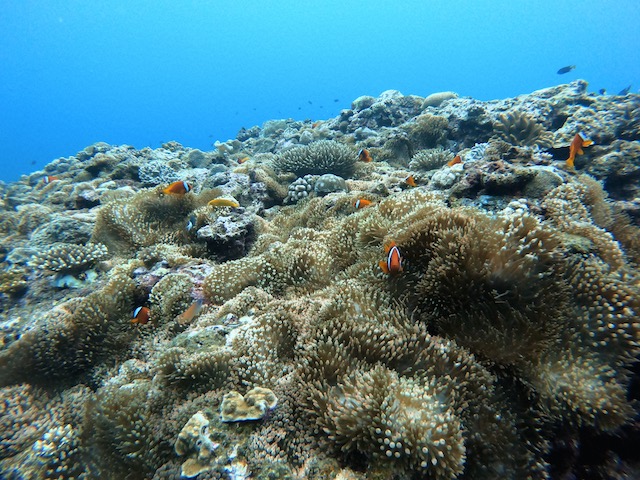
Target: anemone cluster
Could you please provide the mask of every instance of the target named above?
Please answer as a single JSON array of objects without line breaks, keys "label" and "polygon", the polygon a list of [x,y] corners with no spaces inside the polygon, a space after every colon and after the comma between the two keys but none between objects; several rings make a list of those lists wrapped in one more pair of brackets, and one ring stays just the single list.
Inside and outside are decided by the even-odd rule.
[{"label": "anemone cluster", "polygon": [[[611,197],[595,178],[563,168],[564,152],[543,151],[551,135],[560,142],[573,122],[553,108],[580,109],[586,92],[579,83],[561,90],[551,89],[518,104],[495,105],[460,98],[448,91],[429,100],[392,92],[358,99],[336,119],[312,124],[281,119],[246,131],[209,153],[185,149],[171,141],[156,152],[100,144],[48,166],[51,176],[63,166],[75,180],[41,183],[4,187],[4,207],[0,212],[0,309],[5,316],[0,325],[0,474],[3,478],[110,479],[344,478],[369,479],[622,478],[637,472],[640,460],[610,440],[637,441],[637,363],[640,340],[639,232],[632,202]],[[177,172],[200,180],[193,191],[173,195],[164,188]],[[371,150],[372,162],[359,162],[354,143]],[[609,144],[593,148],[594,162],[610,153]],[[77,284],[55,282],[62,275],[85,278]],[[149,321],[133,318],[139,306],[149,309]],[[396,254],[397,268],[387,270],[390,250]],[[627,125],[623,113],[602,118]],[[462,164],[446,165],[461,149]],[[600,455],[585,461],[587,450]]]}]

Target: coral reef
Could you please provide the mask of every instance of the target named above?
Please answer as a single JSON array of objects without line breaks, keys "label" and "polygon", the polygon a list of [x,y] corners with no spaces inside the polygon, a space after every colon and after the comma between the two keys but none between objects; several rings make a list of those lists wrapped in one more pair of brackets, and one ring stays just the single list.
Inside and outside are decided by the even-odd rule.
[{"label": "coral reef", "polygon": [[[170,141],[155,149],[95,144],[13,184],[0,185],[0,395],[0,478],[148,479],[207,478],[496,479],[636,478],[640,471],[638,413],[640,311],[637,94],[622,98],[588,94],[585,82],[578,81],[511,99],[484,102],[444,92],[424,98],[391,90],[357,99],[337,117],[315,122],[280,119],[240,131],[236,139],[215,143],[215,151],[201,152]],[[569,142],[578,131],[596,142],[571,171],[566,168]],[[381,269],[393,244],[402,268],[387,274]],[[172,181],[189,181],[193,188],[183,195],[162,192]],[[132,312],[141,305],[151,310],[149,323],[132,323]],[[359,148],[368,149],[374,161],[358,161]],[[449,167],[455,152],[463,161]],[[42,175],[59,177],[43,184]]]}]

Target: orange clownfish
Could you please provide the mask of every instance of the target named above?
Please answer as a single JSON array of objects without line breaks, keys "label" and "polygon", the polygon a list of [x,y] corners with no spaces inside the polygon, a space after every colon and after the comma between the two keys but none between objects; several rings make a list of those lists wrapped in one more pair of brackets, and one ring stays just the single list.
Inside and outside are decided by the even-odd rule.
[{"label": "orange clownfish", "polygon": [[457,164],[463,163],[461,158],[460,155],[456,155],[452,160],[447,163],[448,166],[451,167]]},{"label": "orange clownfish", "polygon": [[379,264],[384,273],[394,275],[399,273],[403,271],[402,263],[403,259],[399,249],[394,240],[390,244],[385,247],[385,252],[387,255],[387,261],[380,261]]},{"label": "orange clownfish", "polygon": [[138,306],[133,312],[132,316],[131,323],[136,324],[140,324],[142,325],[147,324],[150,318],[150,311],[148,307]]},{"label": "orange clownfish", "polygon": [[413,187],[417,187],[417,184],[412,174],[405,179],[405,183],[410,186]]},{"label": "orange clownfish", "polygon": [[237,160],[238,164],[242,164],[249,160],[250,158],[249,156],[245,156],[241,158],[240,158]]},{"label": "orange clownfish", "polygon": [[42,182],[46,185],[54,181],[55,181],[60,179],[56,176],[48,175],[42,178]]},{"label": "orange clownfish", "polygon": [[162,190],[163,193],[168,194],[172,194],[183,195],[187,193],[192,190],[192,186],[185,181],[177,181],[172,183]]},{"label": "orange clownfish", "polygon": [[359,150],[358,155],[358,159],[363,162],[371,162],[372,158],[368,150],[367,150],[363,148]]},{"label": "orange clownfish", "polygon": [[584,140],[580,134],[576,134],[570,146],[570,155],[566,162],[567,167],[573,168],[576,155],[580,155],[584,154],[583,147],[589,146],[593,144],[592,140]]},{"label": "orange clownfish", "polygon": [[368,200],[364,199],[359,199],[354,202],[353,206],[357,209],[363,208],[372,204],[372,202]]}]

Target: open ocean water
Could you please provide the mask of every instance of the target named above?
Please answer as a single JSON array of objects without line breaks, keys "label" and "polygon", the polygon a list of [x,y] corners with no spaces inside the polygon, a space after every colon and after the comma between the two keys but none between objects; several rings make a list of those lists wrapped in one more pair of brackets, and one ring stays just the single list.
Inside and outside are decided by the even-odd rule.
[{"label": "open ocean water", "polygon": [[[114,1],[28,0],[4,3],[0,7],[0,180],[11,181],[41,168],[55,158],[70,156],[94,142],[156,147],[170,140],[207,151],[215,141],[233,138],[239,130],[274,118],[325,119],[336,115],[360,95],[377,95],[388,88],[423,96],[447,89],[482,100],[509,97],[580,78],[589,81],[590,90],[617,93],[630,85],[633,93],[640,87],[640,3],[636,1],[558,0],[522,1],[501,0],[469,1],[335,1],[311,2],[289,1]],[[576,69],[558,76],[557,69],[574,64]]]}]

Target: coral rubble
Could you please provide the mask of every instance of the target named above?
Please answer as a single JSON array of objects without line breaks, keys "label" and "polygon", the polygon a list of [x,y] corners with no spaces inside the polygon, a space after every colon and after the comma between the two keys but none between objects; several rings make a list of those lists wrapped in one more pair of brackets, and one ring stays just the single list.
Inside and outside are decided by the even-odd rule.
[{"label": "coral rubble", "polygon": [[[339,479],[497,479],[634,478],[640,474],[640,456],[626,446],[640,441],[638,422],[640,318],[639,96],[611,97],[589,94],[585,82],[579,81],[511,99],[483,102],[443,91],[424,98],[389,90],[377,97],[362,96],[335,118],[317,122],[273,119],[203,153],[171,141],[154,150],[97,144],[10,185],[2,185],[0,271],[0,477],[79,479],[272,478]],[[567,167],[571,138],[580,131],[596,143]],[[403,268],[383,272],[391,245]],[[167,184],[185,181],[194,186],[186,192],[166,193]],[[149,323],[131,322],[136,307],[149,308]],[[359,161],[359,148],[367,148],[373,161]],[[57,181],[41,183],[42,175],[56,176]]]}]

